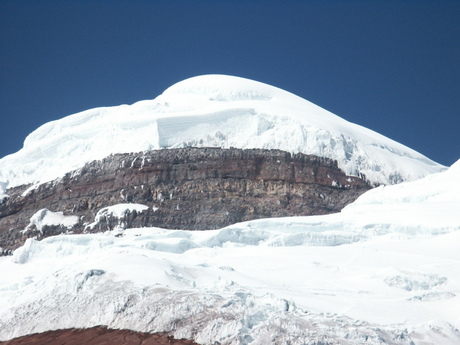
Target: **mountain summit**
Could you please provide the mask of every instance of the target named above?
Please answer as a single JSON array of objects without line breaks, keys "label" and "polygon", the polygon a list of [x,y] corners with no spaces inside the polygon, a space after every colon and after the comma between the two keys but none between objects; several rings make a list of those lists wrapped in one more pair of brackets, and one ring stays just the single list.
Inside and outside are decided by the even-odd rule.
[{"label": "mountain summit", "polygon": [[104,158],[112,154],[134,152],[165,148],[201,147],[278,149],[294,153],[304,153],[337,160],[339,168],[348,175],[363,176],[373,184],[393,184],[417,179],[431,173],[440,171],[445,168],[413,150],[364,127],[349,122],[291,93],[269,85],[243,78],[221,75],[204,75],[182,81],[168,88],[159,96],[152,100],[141,101],[134,104],[91,109],[44,124],[27,137],[21,150],[0,160],[0,181],[4,189],[24,184],[45,182],[62,176],[68,172],[83,167],[85,163]]}]

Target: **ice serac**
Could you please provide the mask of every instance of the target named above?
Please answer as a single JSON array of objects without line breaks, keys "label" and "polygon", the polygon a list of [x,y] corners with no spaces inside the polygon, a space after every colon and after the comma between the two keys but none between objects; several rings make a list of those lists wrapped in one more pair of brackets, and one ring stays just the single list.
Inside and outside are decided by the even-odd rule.
[{"label": "ice serac", "polygon": [[27,137],[21,150],[0,160],[0,180],[6,189],[23,184],[49,181],[81,167],[88,162],[106,157],[111,154],[134,152],[163,148],[193,147],[249,148],[278,149],[294,153],[304,153],[337,160],[340,168],[348,175],[363,175],[374,184],[392,184],[419,178],[445,168],[413,150],[366,128],[349,122],[299,97],[278,88],[243,78],[220,75],[206,75],[188,79],[171,86],[155,99],[114,107],[92,109],[44,124]]}]

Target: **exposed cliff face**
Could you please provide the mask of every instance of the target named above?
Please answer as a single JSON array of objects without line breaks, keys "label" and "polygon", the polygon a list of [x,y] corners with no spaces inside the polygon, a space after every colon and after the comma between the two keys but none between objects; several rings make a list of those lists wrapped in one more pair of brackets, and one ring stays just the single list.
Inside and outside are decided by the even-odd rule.
[{"label": "exposed cliff face", "polygon": [[129,330],[124,330],[108,329],[104,327],[95,327],[86,329],[71,329],[50,331],[37,334],[32,334],[0,343],[6,345],[28,345],[32,344],[37,345],[78,345],[82,344],[89,345],[111,344],[124,345],[168,345],[172,344],[181,345],[199,345],[192,341],[184,339],[176,339],[166,334],[136,332]]},{"label": "exposed cliff face", "polygon": [[[62,178],[35,187],[23,186],[10,189],[6,192],[10,197],[0,205],[0,248],[15,248],[28,237],[37,236],[41,238],[63,232],[97,232],[117,228],[155,226],[172,229],[214,229],[238,222],[260,218],[336,213],[371,187],[359,177],[347,177],[332,160],[301,154],[292,154],[277,150],[251,150],[208,148],[183,148],[114,155],[85,165],[82,169],[69,173]],[[108,205],[130,204],[118,207],[117,213]],[[61,221],[43,221],[47,215]],[[78,216],[74,222],[68,222],[67,216]],[[129,207],[136,204],[146,205],[141,207]]]}]

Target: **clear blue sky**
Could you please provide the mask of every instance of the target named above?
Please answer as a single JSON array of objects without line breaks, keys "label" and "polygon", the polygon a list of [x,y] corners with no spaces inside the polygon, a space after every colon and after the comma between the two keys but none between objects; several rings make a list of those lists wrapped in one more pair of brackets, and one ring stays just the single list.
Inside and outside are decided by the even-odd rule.
[{"label": "clear blue sky", "polygon": [[371,1],[216,1],[143,1],[137,0],[113,1],[48,1],[0,0],[0,158],[21,149],[25,136],[42,124],[76,112],[99,106],[126,104],[155,97],[172,84],[192,76],[211,73],[229,74],[257,80],[288,90],[348,120],[367,127],[398,141],[445,165],[450,165],[460,158],[460,1]]}]

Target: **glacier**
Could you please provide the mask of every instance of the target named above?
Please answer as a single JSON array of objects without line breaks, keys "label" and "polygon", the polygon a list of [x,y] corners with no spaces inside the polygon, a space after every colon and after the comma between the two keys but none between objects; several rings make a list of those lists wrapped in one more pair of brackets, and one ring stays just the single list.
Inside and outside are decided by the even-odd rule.
[{"label": "glacier", "polygon": [[279,149],[294,153],[300,152],[337,160],[340,168],[348,175],[363,176],[373,184],[391,184],[418,179],[428,174],[445,170],[443,166],[407,147],[366,128],[349,122],[291,93],[266,84],[238,77],[222,75],[205,75],[184,80],[170,87],[153,100],[140,101],[134,104],[91,109],[44,124],[27,137],[21,150],[0,159],[0,201],[6,197],[4,190],[18,185],[45,182],[61,177],[66,173],[80,168],[87,162],[101,159],[113,154],[179,147],[202,147]]},{"label": "glacier", "polygon": [[[177,338],[192,338],[200,344],[351,344],[455,345],[460,343],[460,252],[457,247],[460,242],[460,160],[445,171],[429,175],[421,179],[390,186],[382,186],[365,193],[339,213],[330,215],[255,220],[211,231],[166,230],[158,228],[127,229],[96,234],[55,236],[39,241],[30,239],[10,257],[0,257],[0,340],[40,331],[72,327],[89,327],[97,325],[153,332],[170,332]],[[132,207],[142,210],[142,205],[119,204],[109,211],[120,214]]]}]

